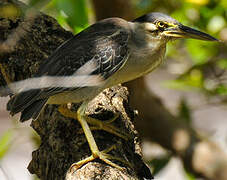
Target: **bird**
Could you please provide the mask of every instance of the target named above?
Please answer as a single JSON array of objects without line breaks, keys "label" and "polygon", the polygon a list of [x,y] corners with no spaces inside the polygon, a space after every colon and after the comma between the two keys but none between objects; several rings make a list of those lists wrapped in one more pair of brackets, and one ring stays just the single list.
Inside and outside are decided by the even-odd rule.
[{"label": "bird", "polygon": [[[165,14],[157,12],[152,12],[141,16],[131,21],[127,21],[121,18],[115,17],[101,20],[90,26],[81,32],[75,35],[60,46],[42,63],[34,77],[41,77],[45,76],[52,77],[71,77],[83,75],[97,76],[101,82],[90,86],[81,86],[61,87],[63,86],[37,88],[15,93],[8,102],[7,109],[13,115],[21,112],[20,121],[25,121],[31,119],[37,119],[41,111],[46,104],[55,104],[59,105],[59,111],[67,117],[73,117],[78,120],[84,132],[91,151],[91,156],[73,164],[78,168],[91,161],[97,158],[114,167],[121,169],[121,167],[111,161],[115,157],[111,157],[108,153],[110,150],[100,151],[97,145],[91,129],[89,125],[92,121],[96,125],[102,125],[103,130],[114,134],[123,138],[127,138],[127,135],[115,128],[107,125],[102,121],[86,116],[85,111],[89,102],[105,89],[137,78],[145,75],[149,73],[159,66],[164,60],[166,50],[166,46],[169,41],[185,38],[189,38],[210,41],[220,41],[206,33],[200,31],[184,25],[173,18]],[[82,103],[75,114],[68,109],[61,106],[68,103]]]}]

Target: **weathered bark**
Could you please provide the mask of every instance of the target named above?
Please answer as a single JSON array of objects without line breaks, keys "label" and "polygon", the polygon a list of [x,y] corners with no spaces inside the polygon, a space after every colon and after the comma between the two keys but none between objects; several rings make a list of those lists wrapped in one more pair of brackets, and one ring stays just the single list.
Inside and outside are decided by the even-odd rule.
[{"label": "weathered bark", "polygon": [[[111,151],[110,154],[123,159],[131,163],[132,167],[117,161],[113,161],[123,167],[125,167],[125,171],[121,171],[106,164],[98,159],[87,164],[76,171],[68,171],[71,164],[80,160],[90,155],[90,151],[84,135],[80,130],[81,128],[78,122],[74,119],[66,118],[59,113],[56,106],[52,105],[48,105],[42,112],[40,116],[36,121],[32,121],[31,125],[41,138],[41,144],[38,150],[33,152],[31,161],[28,168],[30,172],[35,174],[42,179],[65,179],[69,180],[74,179],[117,179],[141,179],[146,178],[151,179],[152,177],[149,170],[142,160],[140,146],[137,134],[132,123],[134,116],[128,105],[128,90],[120,85],[106,90],[90,103],[87,112],[90,116],[103,120],[110,119],[116,113],[120,113],[120,117],[112,124],[125,132],[129,133],[131,138],[127,141],[103,131],[94,131],[94,136],[100,150],[103,150],[116,144],[116,148]],[[61,28],[53,18],[28,8],[23,4],[13,0],[8,0],[1,4],[1,8],[11,8],[15,9],[19,12],[14,17],[7,14],[0,18],[0,36],[1,40],[0,49],[0,63],[1,67],[0,80],[1,85],[31,77],[37,70],[41,62],[47,60],[47,58],[61,43],[73,36],[71,32],[68,32]],[[79,105],[72,105],[72,110],[76,110]]]}]

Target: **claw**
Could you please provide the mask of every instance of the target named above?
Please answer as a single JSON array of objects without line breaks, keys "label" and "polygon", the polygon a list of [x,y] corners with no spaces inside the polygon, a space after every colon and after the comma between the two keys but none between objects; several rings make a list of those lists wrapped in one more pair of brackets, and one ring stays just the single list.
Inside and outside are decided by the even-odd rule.
[{"label": "claw", "polygon": [[[119,157],[115,157],[108,154],[106,154],[114,149],[116,149],[116,145],[114,145],[109,148],[104,150],[97,153],[98,158],[103,161],[107,164],[120,170],[121,170],[125,169],[116,164],[110,161],[111,160],[116,160],[121,162],[132,168],[132,164]],[[92,155],[76,163],[73,163],[70,168],[70,172],[74,172],[75,171],[85,164],[94,160],[95,159],[97,159],[93,156],[95,155]]]}]

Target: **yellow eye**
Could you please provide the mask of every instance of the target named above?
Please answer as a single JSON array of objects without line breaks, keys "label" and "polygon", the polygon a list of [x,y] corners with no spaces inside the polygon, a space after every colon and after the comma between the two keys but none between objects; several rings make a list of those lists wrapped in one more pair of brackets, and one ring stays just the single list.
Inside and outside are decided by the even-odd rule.
[{"label": "yellow eye", "polygon": [[166,28],[168,25],[163,22],[159,21],[160,22],[157,22],[158,27],[162,28]]}]

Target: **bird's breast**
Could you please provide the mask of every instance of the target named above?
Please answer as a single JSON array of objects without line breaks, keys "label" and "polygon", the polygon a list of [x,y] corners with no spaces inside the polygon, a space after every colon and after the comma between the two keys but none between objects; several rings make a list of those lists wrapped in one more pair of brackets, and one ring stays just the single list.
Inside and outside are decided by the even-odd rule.
[{"label": "bird's breast", "polygon": [[135,51],[131,51],[129,56],[126,62],[122,68],[111,76],[111,77],[107,79],[106,86],[107,87],[109,87],[117,84],[126,82],[137,78],[147,74],[153,70],[161,64],[163,60],[165,52],[165,48],[163,48],[159,50],[154,52],[146,52],[150,50],[146,49],[145,49],[139,52]]}]

